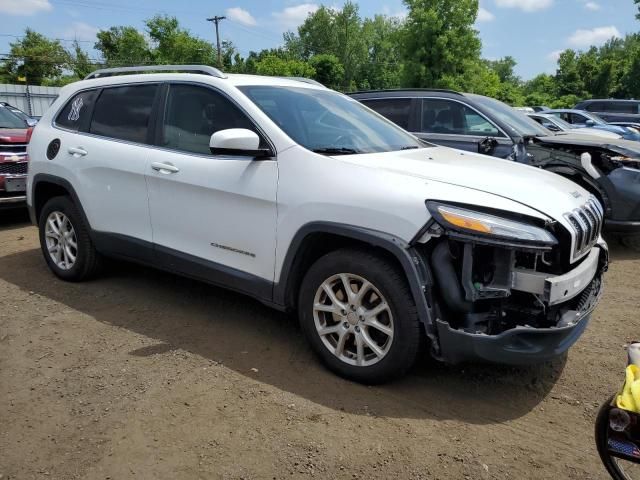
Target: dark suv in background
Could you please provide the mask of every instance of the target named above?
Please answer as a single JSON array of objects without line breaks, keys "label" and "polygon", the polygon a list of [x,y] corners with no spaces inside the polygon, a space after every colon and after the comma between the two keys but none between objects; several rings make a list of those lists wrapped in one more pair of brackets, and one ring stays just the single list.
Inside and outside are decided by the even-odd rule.
[{"label": "dark suv in background", "polygon": [[585,110],[594,113],[607,122],[616,124],[623,123],[627,123],[640,124],[640,100],[599,99],[594,99],[581,102],[575,106],[575,110]]},{"label": "dark suv in background", "polygon": [[546,169],[571,179],[596,195],[605,209],[606,227],[609,232],[620,236],[625,244],[640,251],[640,142],[594,137],[582,134],[562,133],[557,134],[546,129],[523,113],[497,100],[483,96],[446,90],[415,89],[357,92],[351,96],[425,141],[444,146],[481,153]]}]

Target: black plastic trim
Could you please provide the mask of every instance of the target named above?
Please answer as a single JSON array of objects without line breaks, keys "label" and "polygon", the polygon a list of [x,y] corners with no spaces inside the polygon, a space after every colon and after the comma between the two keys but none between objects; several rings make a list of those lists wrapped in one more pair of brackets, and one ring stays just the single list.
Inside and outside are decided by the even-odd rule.
[{"label": "black plastic trim", "polygon": [[609,233],[625,235],[626,234],[640,234],[640,221],[621,221],[606,219],[604,229]]},{"label": "black plastic trim", "polygon": [[425,294],[428,285],[432,285],[429,269],[422,256],[417,250],[401,239],[387,233],[360,227],[330,222],[312,222],[301,227],[293,238],[290,244],[282,266],[279,282],[273,285],[273,303],[287,307],[287,294],[293,287],[290,280],[293,266],[298,254],[304,251],[304,242],[307,237],[316,233],[323,233],[332,234],[359,241],[386,250],[396,258],[402,267],[408,282],[417,307],[419,317],[429,332],[434,324],[431,309],[427,302]]},{"label": "black plastic trim", "polygon": [[94,243],[98,251],[106,256],[120,258],[174,273],[245,294],[255,298],[270,305],[273,286],[272,282],[257,276],[214,262],[146,241],[123,235],[105,232],[93,231]]},{"label": "black plastic trim", "polygon": [[[49,183],[57,185],[64,188],[68,192],[79,211],[85,224],[88,228],[91,236],[92,232],[90,223],[85,213],[76,191],[67,180],[53,175],[40,173],[35,175],[32,182],[31,201],[30,210],[33,209],[33,214],[32,221],[36,226],[38,223],[37,212],[34,210],[37,203],[36,192],[38,184],[43,183]],[[30,211],[30,216],[32,215]]]}]

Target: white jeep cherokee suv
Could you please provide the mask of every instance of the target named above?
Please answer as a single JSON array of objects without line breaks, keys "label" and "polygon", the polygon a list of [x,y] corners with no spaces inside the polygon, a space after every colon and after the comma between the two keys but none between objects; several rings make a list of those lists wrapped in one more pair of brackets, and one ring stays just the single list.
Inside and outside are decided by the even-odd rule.
[{"label": "white jeep cherokee suv", "polygon": [[540,362],[565,352],[581,335],[600,296],[608,258],[606,245],[600,237],[603,208],[587,191],[562,177],[534,168],[476,154],[425,144],[353,99],[306,80],[226,74],[205,65],[102,69],[62,89],[59,97],[38,124],[29,145],[28,202],[34,223],[38,224],[43,255],[51,270],[63,280],[80,281],[95,275],[104,256],[128,259],[242,292],[280,310],[297,310],[301,326],[314,351],[330,369],[348,378],[367,383],[381,382],[402,375],[414,362],[423,344],[436,359],[452,363],[477,360],[514,364]]}]

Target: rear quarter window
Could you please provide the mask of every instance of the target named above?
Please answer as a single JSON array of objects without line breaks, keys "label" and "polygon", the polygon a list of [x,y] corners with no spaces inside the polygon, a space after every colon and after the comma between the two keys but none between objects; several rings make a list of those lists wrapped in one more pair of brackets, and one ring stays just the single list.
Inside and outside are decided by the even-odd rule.
[{"label": "rear quarter window", "polygon": [[409,130],[409,121],[411,106],[411,99],[399,99],[384,99],[362,100],[361,102],[365,105],[393,122],[397,125],[406,130]]},{"label": "rear quarter window", "polygon": [[96,101],[89,131],[93,134],[116,139],[140,143],[147,143],[148,130],[153,104],[158,87],[155,83],[150,85],[138,85],[104,88]]},{"label": "rear quarter window", "polygon": [[96,90],[90,90],[78,93],[71,98],[55,119],[55,124],[60,127],[74,131],[86,131],[88,127],[92,110],[98,91]]}]

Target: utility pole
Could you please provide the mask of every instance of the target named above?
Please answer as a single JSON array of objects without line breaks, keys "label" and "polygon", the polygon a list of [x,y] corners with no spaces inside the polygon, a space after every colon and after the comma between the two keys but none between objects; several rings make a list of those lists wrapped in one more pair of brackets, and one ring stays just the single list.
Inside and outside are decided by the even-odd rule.
[{"label": "utility pole", "polygon": [[218,67],[222,67],[221,54],[220,40],[219,35],[219,22],[225,19],[227,17],[223,16],[215,16],[211,18],[207,18],[207,21],[212,21],[215,25],[216,37],[217,45],[217,49]]}]

